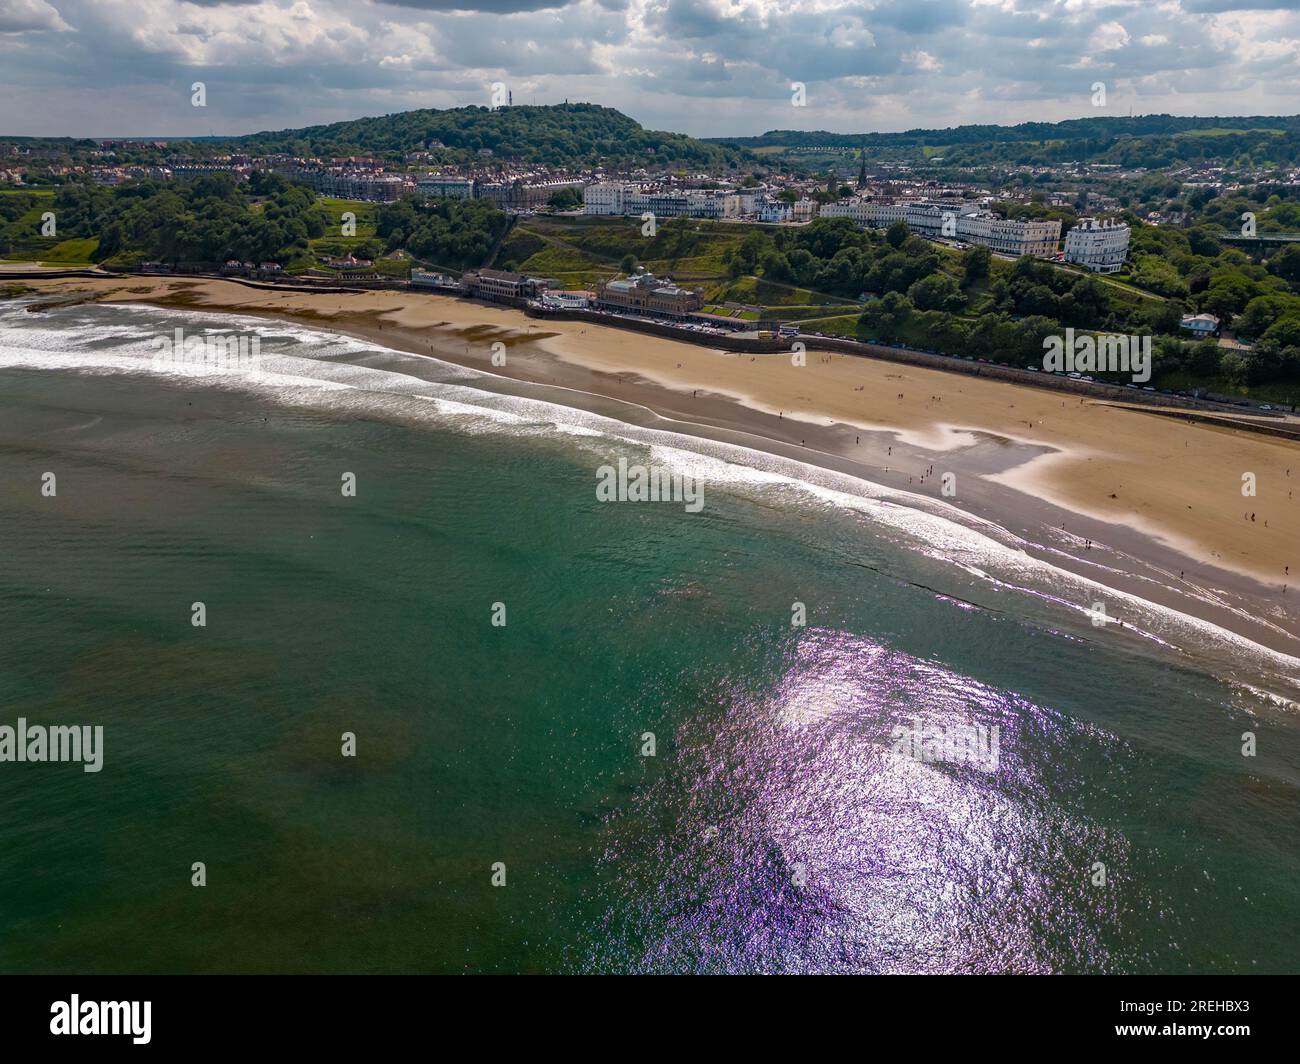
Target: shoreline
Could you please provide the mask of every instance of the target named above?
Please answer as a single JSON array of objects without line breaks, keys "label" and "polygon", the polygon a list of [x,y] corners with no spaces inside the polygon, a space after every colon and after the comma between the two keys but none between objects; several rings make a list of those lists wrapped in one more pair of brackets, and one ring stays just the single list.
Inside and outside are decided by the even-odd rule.
[{"label": "shoreline", "polygon": [[[1300,590],[1289,581],[1300,569],[1300,444],[1029,388],[809,348],[806,367],[791,366],[787,355],[738,354],[579,322],[539,322],[517,309],[426,295],[413,302],[398,292],[310,293],[252,290],[217,280],[151,278],[34,281],[30,287],[87,301],[151,303],[204,312],[248,314],[332,331],[408,354],[425,356],[528,386],[527,395],[638,425],[750,448],[914,495],[970,526],[985,522],[1007,531],[1030,556],[1114,589],[1214,624],[1278,652],[1300,658]],[[1240,471],[1253,471],[1264,485],[1286,485],[1288,496],[1240,496]],[[942,472],[955,477],[956,497],[942,495]],[[1149,505],[1123,508],[1136,489]]]}]

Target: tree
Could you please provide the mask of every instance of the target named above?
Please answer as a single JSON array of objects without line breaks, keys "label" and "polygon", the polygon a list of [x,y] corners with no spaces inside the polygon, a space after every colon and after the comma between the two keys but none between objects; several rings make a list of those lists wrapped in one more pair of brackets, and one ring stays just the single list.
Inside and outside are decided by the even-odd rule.
[{"label": "tree", "polygon": [[1261,338],[1261,344],[1266,344],[1276,348],[1295,347],[1300,346],[1300,316],[1281,318],[1270,326],[1263,334]]},{"label": "tree", "polygon": [[963,283],[968,286],[988,277],[990,272],[991,252],[986,245],[975,245],[968,249],[963,257]]},{"label": "tree", "polygon": [[817,261],[809,251],[803,248],[796,248],[788,253],[787,260],[792,278],[796,283],[805,285],[813,283],[817,266]]},{"label": "tree", "polygon": [[1235,314],[1240,312],[1257,293],[1257,287],[1251,279],[1235,272],[1221,274],[1215,278],[1200,300],[1202,309],[1226,321]]},{"label": "tree", "polygon": [[892,248],[899,249],[904,245],[910,235],[910,230],[905,222],[899,221],[890,225],[886,232],[886,241]]},{"label": "tree", "polygon": [[729,273],[733,278],[755,273],[761,255],[771,247],[770,239],[760,232],[751,230],[738,247],[731,250],[728,257]]},{"label": "tree", "polygon": [[1223,349],[1220,358],[1219,369],[1221,376],[1231,384],[1241,386],[1249,382],[1253,367],[1252,360],[1248,352],[1241,351],[1234,349]]},{"label": "tree", "polygon": [[965,304],[965,298],[955,280],[946,274],[934,273],[915,281],[907,290],[907,298],[917,309],[929,311],[943,311],[954,313],[961,310]]},{"label": "tree", "polygon": [[1284,317],[1293,315],[1300,316],[1300,298],[1279,294],[1268,294],[1252,298],[1234,324],[1239,336],[1257,337],[1261,335],[1278,320]]},{"label": "tree", "polygon": [[1171,297],[1179,297],[1187,295],[1188,291],[1186,284],[1171,264],[1156,255],[1144,255],[1139,258],[1137,268],[1131,275],[1135,284],[1156,294]]},{"label": "tree", "polygon": [[1210,376],[1216,374],[1219,370],[1222,351],[1216,341],[1207,338],[1194,344],[1187,350],[1184,362],[1188,370],[1195,375]]},{"label": "tree", "polygon": [[913,308],[907,297],[897,292],[889,292],[883,298],[870,300],[864,307],[859,319],[859,330],[870,337],[888,341],[895,339],[911,315]]},{"label": "tree", "polygon": [[1271,272],[1275,275],[1281,277],[1294,285],[1300,285],[1300,245],[1292,244],[1286,247],[1273,258],[1269,264]]},{"label": "tree", "polygon": [[1192,254],[1208,257],[1217,256],[1222,249],[1218,242],[1211,227],[1207,226],[1199,226],[1188,230],[1186,234]]},{"label": "tree", "polygon": [[570,210],[582,206],[582,199],[575,188],[570,186],[555,190],[548,198],[548,205],[558,210]]},{"label": "tree", "polygon": [[766,252],[761,259],[762,274],[765,279],[788,282],[794,280],[790,264],[785,255],[773,249]]}]

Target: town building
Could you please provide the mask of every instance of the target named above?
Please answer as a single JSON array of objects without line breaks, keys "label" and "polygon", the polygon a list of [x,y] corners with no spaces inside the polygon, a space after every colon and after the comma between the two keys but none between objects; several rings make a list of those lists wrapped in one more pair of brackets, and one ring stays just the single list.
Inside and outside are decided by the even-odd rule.
[{"label": "town building", "polygon": [[581,310],[590,307],[594,299],[594,293],[583,290],[565,290],[553,291],[549,290],[542,294],[541,301],[543,306],[549,309],[562,310]]},{"label": "town building", "polygon": [[599,182],[587,186],[583,191],[584,213],[590,215],[624,215],[624,191],[636,187],[610,182]]},{"label": "town building", "polygon": [[936,203],[920,201],[891,203],[857,199],[822,206],[820,217],[848,217],[864,227],[885,228],[902,221],[917,235],[933,239],[941,238],[986,245],[999,254],[1015,257],[1026,255],[1047,258],[1055,256],[1060,234],[1060,220],[1010,220],[970,203]]},{"label": "town building", "polygon": [[648,273],[639,273],[628,278],[598,283],[595,299],[596,306],[601,309],[682,318],[701,308],[704,302],[699,293],[673,284],[667,279],[659,279]]},{"label": "town building", "polygon": [[756,212],[759,221],[765,223],[782,223],[790,221],[793,215],[792,206],[780,200],[772,198],[759,203]]},{"label": "town building", "polygon": [[428,174],[417,178],[415,184],[417,192],[429,197],[441,197],[459,199],[468,199],[474,196],[474,181],[470,178],[451,175]]},{"label": "town building", "polygon": [[410,284],[419,287],[442,288],[459,288],[459,284],[454,278],[440,272],[423,270],[418,268],[412,268],[410,275]]},{"label": "town building", "polygon": [[1064,249],[1064,261],[1081,265],[1094,272],[1113,273],[1121,269],[1127,256],[1130,237],[1129,227],[1122,223],[1083,217],[1066,235]]},{"label": "town building", "polygon": [[[864,199],[852,199],[824,205],[819,215],[824,218],[833,218],[844,217],[849,218],[860,227],[886,227],[896,221],[904,221],[905,209],[902,204],[883,204]],[[890,220],[885,219],[886,209],[892,210],[897,215]]]},{"label": "town building", "polygon": [[738,193],[722,190],[661,188],[627,183],[599,182],[587,186],[583,191],[584,213],[590,215],[623,216],[639,216],[648,212],[658,219],[681,217],[711,219],[741,216],[744,200]]},{"label": "town building", "polygon": [[491,301],[515,303],[538,296],[547,286],[547,280],[505,271],[485,269],[465,273],[460,282],[467,295]]},{"label": "town building", "polygon": [[351,169],[340,167],[326,167],[297,159],[275,164],[271,169],[289,179],[307,184],[323,196],[373,202],[391,202],[397,200],[408,189],[407,179],[397,174],[390,174],[368,169]]},{"label": "town building", "polygon": [[1218,330],[1220,323],[1220,319],[1213,315],[1206,313],[1191,315],[1185,315],[1180,320],[1180,328],[1189,331],[1199,338],[1208,338],[1213,336]]},{"label": "town building", "polygon": [[986,245],[994,252],[1012,257],[1029,256],[1051,258],[1055,256],[1060,237],[1060,219],[1014,221],[1002,218],[990,211],[982,211],[974,215],[962,215],[957,218],[957,240]]},{"label": "town building", "polygon": [[553,194],[564,189],[578,189],[584,184],[578,179],[529,180],[518,178],[494,182],[478,182],[475,191],[476,197],[489,200],[502,210],[531,210],[545,205]]}]

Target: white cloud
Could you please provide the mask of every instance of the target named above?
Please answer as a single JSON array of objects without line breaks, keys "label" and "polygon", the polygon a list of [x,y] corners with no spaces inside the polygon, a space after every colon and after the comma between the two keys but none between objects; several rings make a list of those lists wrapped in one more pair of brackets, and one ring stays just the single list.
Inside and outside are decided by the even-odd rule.
[{"label": "white cloud", "polygon": [[66,31],[70,29],[53,6],[43,0],[0,0],[0,33],[21,33],[33,31]]},{"label": "white cloud", "polygon": [[[0,0],[0,133],[129,135],[239,132],[308,124],[419,107],[486,103],[488,83],[504,80],[521,100],[584,99],[620,108],[647,125],[711,136],[797,126],[853,131],[1096,115],[1090,104],[1092,80],[1105,80],[1115,114],[1136,103],[1145,111],[1240,114],[1295,111],[1294,88],[1300,84],[1300,13],[1272,0],[689,0],[55,0]],[[208,108],[189,107],[189,85],[196,79],[208,83]],[[808,84],[809,107],[790,109],[789,82]]]},{"label": "white cloud", "polygon": [[1123,25],[1116,21],[1110,21],[1102,24],[1096,28],[1089,41],[1089,48],[1096,51],[1110,51],[1127,46],[1130,41],[1130,35]]},{"label": "white cloud", "polygon": [[943,69],[941,62],[932,55],[923,50],[919,49],[905,56],[904,61],[918,70],[929,72],[937,72]]}]

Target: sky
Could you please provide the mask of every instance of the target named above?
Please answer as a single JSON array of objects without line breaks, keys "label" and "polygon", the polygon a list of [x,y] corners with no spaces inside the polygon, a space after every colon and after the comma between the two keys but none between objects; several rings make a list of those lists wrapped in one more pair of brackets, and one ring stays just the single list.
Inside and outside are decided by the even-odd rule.
[{"label": "sky", "polygon": [[[1147,113],[1198,115],[1294,114],[1300,110],[1300,0],[678,0],[0,0],[0,136],[174,136],[248,133],[421,108],[490,104],[493,83],[507,85],[516,103],[586,101],[618,108],[648,127],[704,136],[750,135],[776,128],[854,132]],[[204,83],[205,106],[193,106],[193,83]]]}]

